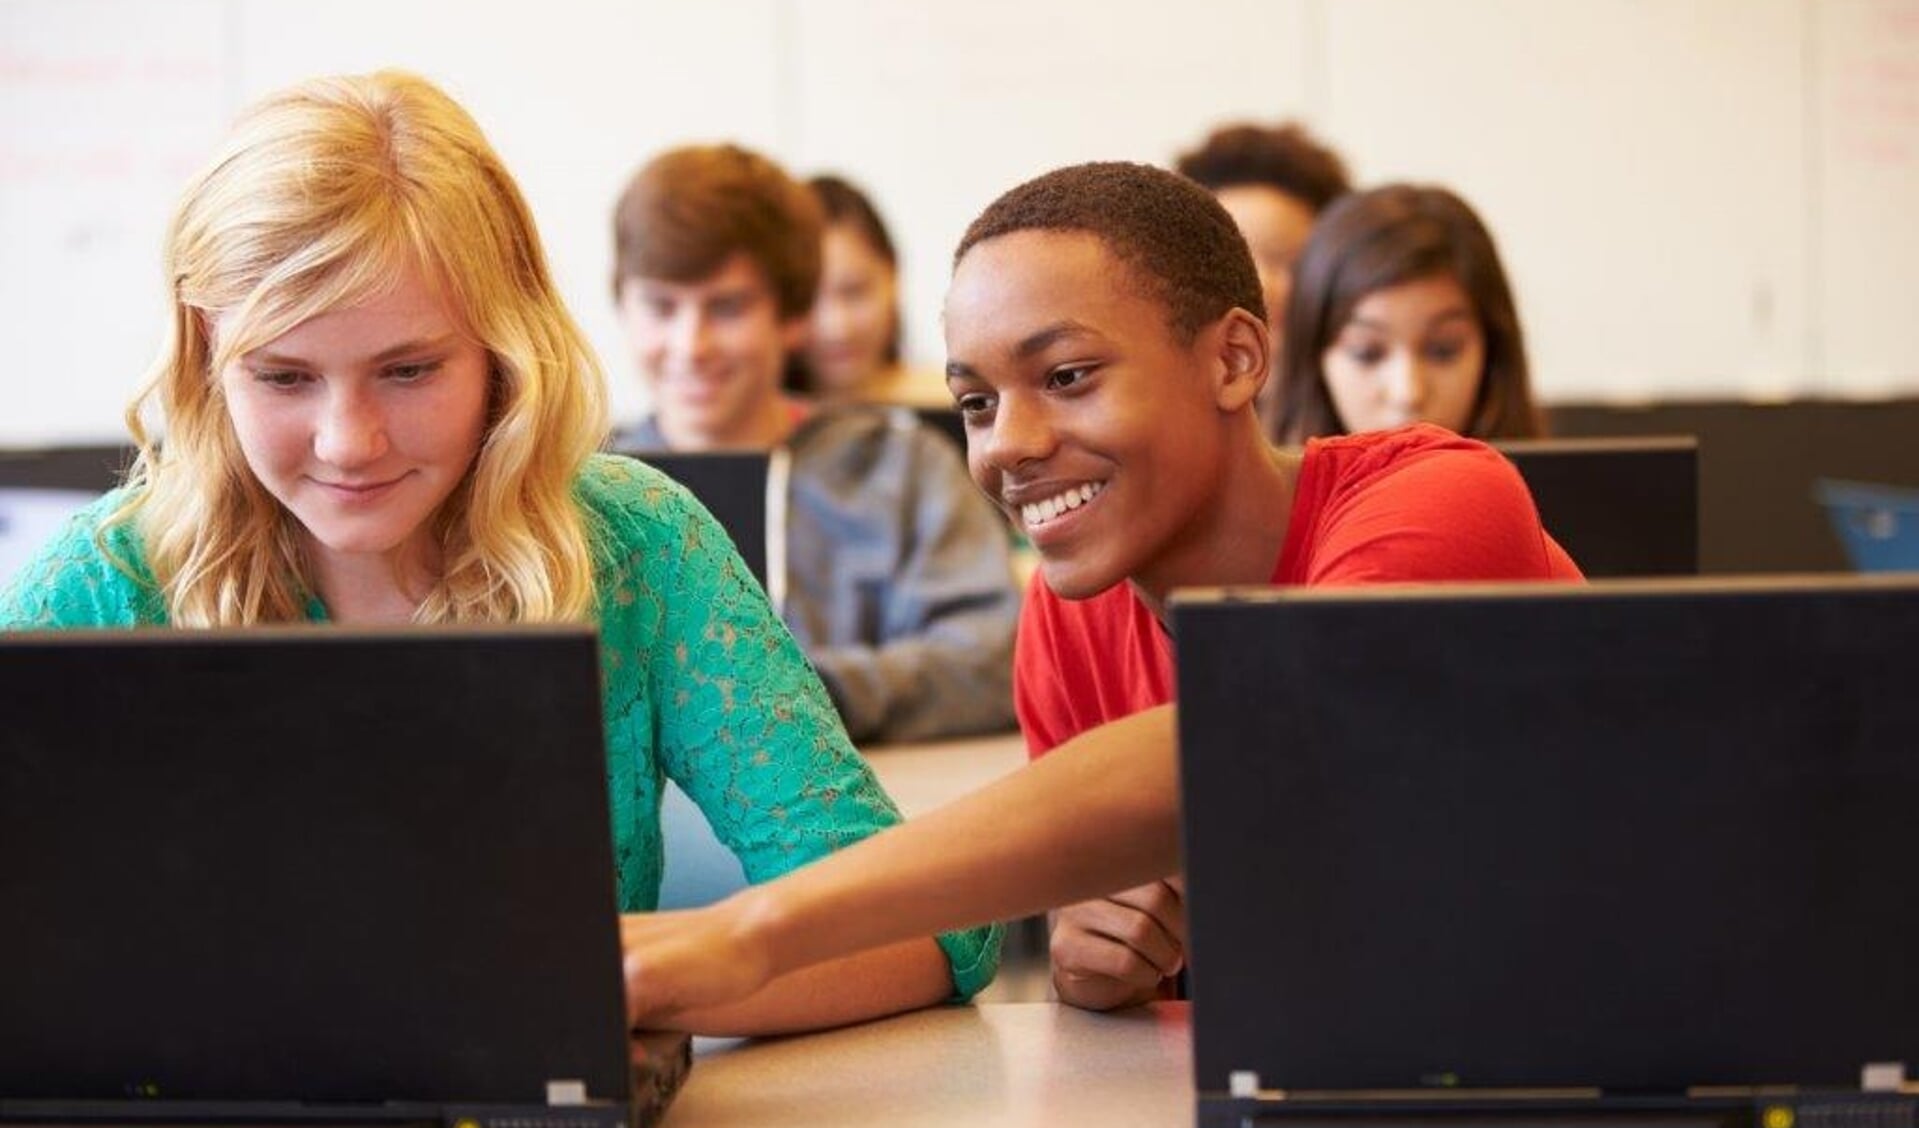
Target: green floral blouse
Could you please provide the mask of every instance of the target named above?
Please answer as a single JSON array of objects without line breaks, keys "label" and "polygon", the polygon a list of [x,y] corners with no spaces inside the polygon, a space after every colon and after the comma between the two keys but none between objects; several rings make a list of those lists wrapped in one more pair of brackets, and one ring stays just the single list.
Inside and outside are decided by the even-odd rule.
[{"label": "green floral blouse", "polygon": [[[694,800],[754,883],[771,879],[899,821],[897,809],[848,740],[826,692],[715,519],[679,485],[639,461],[601,454],[585,464],[574,489],[595,543],[607,758],[621,909],[640,912],[656,907],[662,871],[661,787],[669,776]],[[126,497],[117,490],[79,512],[0,595],[0,629],[122,628],[166,625],[167,615],[135,530],[125,523],[100,531],[100,524]],[[969,997],[990,982],[997,968],[1002,931],[997,927],[940,935],[959,998]],[[325,607],[315,598],[308,607],[311,620],[325,621]]]}]

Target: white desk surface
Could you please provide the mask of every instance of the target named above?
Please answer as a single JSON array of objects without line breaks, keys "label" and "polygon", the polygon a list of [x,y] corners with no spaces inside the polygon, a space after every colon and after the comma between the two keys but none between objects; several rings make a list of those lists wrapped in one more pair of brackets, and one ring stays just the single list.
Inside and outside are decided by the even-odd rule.
[{"label": "white desk surface", "polygon": [[684,1088],[664,1117],[664,1128],[778,1124],[795,1128],[991,1126],[1008,1128],[1094,1124],[1107,1128],[1188,1128],[1195,1114],[1188,1003],[1164,1002],[1105,1016],[1052,1003],[992,1004],[938,1008],[835,1031],[778,1039],[700,1042],[698,1056]]},{"label": "white desk surface", "polygon": [[1017,732],[996,735],[914,744],[872,745],[860,749],[882,784],[899,805],[904,816],[910,818],[958,798],[1027,763],[1024,740]]}]

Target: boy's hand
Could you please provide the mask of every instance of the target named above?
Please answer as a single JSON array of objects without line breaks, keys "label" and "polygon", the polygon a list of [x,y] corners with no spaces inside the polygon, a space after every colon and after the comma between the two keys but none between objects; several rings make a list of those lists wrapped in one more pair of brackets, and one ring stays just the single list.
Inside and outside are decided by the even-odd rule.
[{"label": "boy's hand", "polygon": [[742,999],[761,989],[771,977],[770,959],[749,937],[730,901],[691,911],[624,914],[620,917],[628,1024],[637,1028],[672,1028],[674,1017],[688,1010],[716,1007]]},{"label": "boy's hand", "polygon": [[1087,1009],[1109,1010],[1157,999],[1163,979],[1175,975],[1185,963],[1186,927],[1182,880],[1174,877],[1061,909],[1056,914],[1051,943],[1055,987],[1062,1001]]}]

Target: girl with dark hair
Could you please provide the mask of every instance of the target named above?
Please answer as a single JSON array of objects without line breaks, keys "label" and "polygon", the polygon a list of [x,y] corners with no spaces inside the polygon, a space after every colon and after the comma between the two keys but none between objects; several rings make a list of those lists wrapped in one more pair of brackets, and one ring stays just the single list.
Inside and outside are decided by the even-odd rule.
[{"label": "girl with dark hair", "polygon": [[1291,445],[1319,436],[1386,429],[1426,421],[1470,437],[1486,439],[1537,437],[1543,429],[1532,395],[1523,335],[1510,286],[1488,229],[1462,199],[1443,188],[1396,184],[1346,196],[1321,214],[1298,261],[1283,333],[1276,438]]},{"label": "girl with dark hair", "polygon": [[850,182],[835,175],[819,175],[806,182],[821,204],[826,223],[822,240],[822,277],[812,312],[808,344],[798,362],[788,370],[788,389],[823,402],[879,402],[950,407],[952,402],[941,380],[902,366],[897,250],[872,200]]}]

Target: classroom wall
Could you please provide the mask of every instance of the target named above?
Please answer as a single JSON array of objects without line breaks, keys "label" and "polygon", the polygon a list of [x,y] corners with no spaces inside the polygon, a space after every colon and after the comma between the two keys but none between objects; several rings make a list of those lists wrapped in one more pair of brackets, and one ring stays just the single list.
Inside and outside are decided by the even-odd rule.
[{"label": "classroom wall", "polygon": [[642,407],[609,305],[608,212],[626,175],[660,146],[728,137],[766,150],[801,172],[836,168],[872,188],[904,248],[910,356],[940,363],[938,308],[950,249],[969,218],[999,191],[1054,164],[1101,157],[1166,162],[1222,118],[1301,116],[1343,149],[1360,178],[1439,179],[1457,186],[1486,213],[1514,272],[1545,398],[1553,401],[1878,396],[1919,390],[1919,83],[1919,0],[1187,0],[1176,6],[1119,0],[982,0],[934,5],[881,0],[716,0],[712,2],[340,0],[296,7],[277,0],[0,0],[0,412],[0,443],[107,439],[159,343],[164,305],[157,250],[173,199],[240,105],[306,74],[399,65],[429,74],[466,101],[520,178],[540,220],[562,288],[607,364],[622,414]]}]

